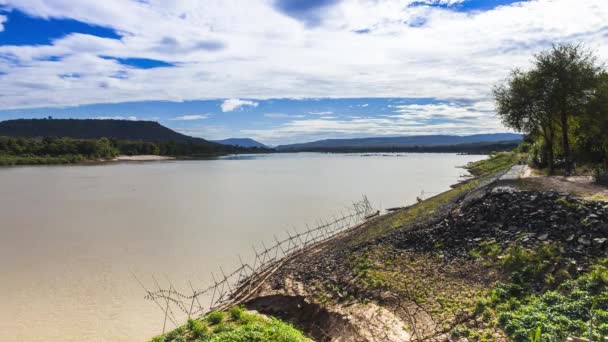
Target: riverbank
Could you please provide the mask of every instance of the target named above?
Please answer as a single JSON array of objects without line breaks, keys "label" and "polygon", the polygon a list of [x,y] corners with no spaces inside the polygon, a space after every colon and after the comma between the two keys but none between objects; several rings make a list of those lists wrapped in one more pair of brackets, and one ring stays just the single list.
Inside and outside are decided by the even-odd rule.
[{"label": "riverbank", "polygon": [[188,156],[174,156],[152,155],[120,155],[115,157],[105,158],[87,158],[81,155],[49,156],[24,156],[0,155],[0,166],[24,166],[47,165],[81,165],[100,164],[120,162],[156,162],[163,161],[186,160],[202,160],[222,157],[230,154],[210,154],[208,155],[194,157]]},{"label": "riverbank", "polygon": [[121,161],[119,162],[130,161],[140,162],[147,161],[162,161],[175,160],[178,158],[168,156],[152,155],[136,155],[134,156],[122,155],[110,160],[113,161]]},{"label": "riverbank", "polygon": [[519,161],[518,155],[500,154],[488,160],[468,165],[477,178],[425,201],[373,220],[351,234],[340,236],[312,251],[289,262],[265,282],[257,294],[245,304],[249,309],[279,317],[290,322],[317,341],[347,340],[352,341],[438,341],[458,339],[472,341],[529,341],[531,336],[559,340],[571,336],[588,336],[590,331],[595,339],[608,335],[608,259],[608,206],[604,203],[580,198],[576,193],[569,194],[542,187],[530,190],[518,172],[497,179]]}]

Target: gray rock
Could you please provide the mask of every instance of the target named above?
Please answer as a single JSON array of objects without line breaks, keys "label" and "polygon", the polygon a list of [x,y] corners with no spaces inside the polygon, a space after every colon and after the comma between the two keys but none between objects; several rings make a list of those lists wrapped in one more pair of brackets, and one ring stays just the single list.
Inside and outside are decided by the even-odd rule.
[{"label": "gray rock", "polygon": [[604,245],[608,239],[606,238],[594,238],[593,241],[593,245],[596,247],[600,247]]},{"label": "gray rock", "polygon": [[591,244],[591,240],[588,239],[584,237],[580,237],[577,241],[581,244],[585,246],[590,246]]}]

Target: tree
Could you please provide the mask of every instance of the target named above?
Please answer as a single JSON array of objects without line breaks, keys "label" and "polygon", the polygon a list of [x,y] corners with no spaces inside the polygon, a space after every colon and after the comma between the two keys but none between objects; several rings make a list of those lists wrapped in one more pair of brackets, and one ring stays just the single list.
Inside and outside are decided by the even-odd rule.
[{"label": "tree", "polygon": [[561,148],[563,155],[566,174],[570,173],[572,169],[572,162],[570,140],[572,123],[576,123],[589,109],[596,97],[598,81],[602,68],[597,65],[595,55],[578,45],[569,44],[555,45],[550,49],[535,55],[533,68],[526,72],[519,70],[513,71],[505,84],[495,87],[494,92],[497,108],[497,112],[506,126],[543,139],[543,154],[551,172],[554,172],[554,138],[558,128],[561,135]]},{"label": "tree", "polygon": [[[608,73],[603,73],[599,75],[593,97],[588,104],[587,109],[583,115],[580,115],[574,126],[575,147],[578,154],[583,157],[586,161],[607,163],[608,151]],[[608,165],[604,165],[605,170]]]},{"label": "tree", "polygon": [[550,106],[550,110],[558,116],[562,137],[562,146],[566,175],[572,171],[572,163],[570,143],[570,121],[585,112],[587,106],[593,97],[596,82],[600,69],[596,64],[596,58],[592,52],[586,50],[579,45],[563,44],[542,52],[535,56],[535,70],[540,80],[539,86],[546,101]]},{"label": "tree", "polygon": [[518,131],[523,132],[531,136],[536,136],[540,135],[543,139],[542,158],[543,163],[547,163],[551,174],[554,170],[554,165],[555,117],[551,109],[551,104],[545,96],[542,87],[542,80],[536,71],[526,72],[516,69],[511,74],[506,83],[495,87],[493,93],[496,101],[497,113],[501,118],[506,127],[510,127]]}]

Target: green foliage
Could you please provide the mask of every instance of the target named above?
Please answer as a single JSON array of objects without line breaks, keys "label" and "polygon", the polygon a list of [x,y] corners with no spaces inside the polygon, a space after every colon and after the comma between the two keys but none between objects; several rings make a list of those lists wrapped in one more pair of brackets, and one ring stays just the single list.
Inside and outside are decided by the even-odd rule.
[{"label": "green foliage", "polygon": [[605,134],[608,124],[607,116],[608,108],[608,77],[601,66],[597,65],[597,58],[579,45],[561,44],[535,55],[533,67],[529,71],[514,70],[505,84],[495,87],[494,92],[498,114],[506,126],[527,134],[539,145],[531,149],[532,160],[540,162],[541,166],[548,166],[552,174],[556,161],[561,161],[568,174],[571,169],[572,163],[571,152],[575,151],[574,160],[602,161],[606,157],[608,150],[608,140]]},{"label": "green foliage", "polygon": [[112,159],[121,152],[114,146],[110,140],[104,138],[91,140],[85,140],[66,138],[45,138],[41,139],[33,138],[16,138],[0,137],[0,165],[7,165],[36,164],[53,164],[78,162],[87,159]]},{"label": "green foliage", "polygon": [[150,342],[165,342],[166,338],[165,335],[158,335],[160,336],[156,336],[151,339]]},{"label": "green foliage", "polygon": [[516,243],[510,246],[503,257],[502,265],[510,275],[512,281],[517,284],[522,284],[545,283],[547,272],[556,264],[560,262],[559,247],[555,244],[544,243],[535,249],[527,249]]},{"label": "green foliage", "polygon": [[235,321],[239,321],[243,316],[244,312],[244,308],[241,306],[233,306],[229,311],[230,318]]},{"label": "green foliage", "polygon": [[510,152],[501,152],[492,155],[487,159],[472,163],[470,163],[467,167],[470,173],[476,176],[483,176],[492,174],[506,169],[512,166],[517,163],[521,156],[516,153]]},{"label": "green foliage", "polygon": [[185,327],[181,326],[170,332],[165,335],[165,341],[176,341],[179,339],[177,338],[183,337],[184,333],[185,333],[186,329]]},{"label": "green foliage", "polygon": [[298,342],[311,341],[299,331],[294,328],[290,325],[273,318],[268,323],[261,323],[257,322],[250,324],[240,326],[232,330],[219,333],[214,335],[206,341],[213,342],[263,342],[267,341],[286,342]]},{"label": "green foliage", "polygon": [[199,321],[201,320],[196,320],[190,319],[187,324],[190,331],[191,331],[195,338],[200,338],[202,339],[208,337],[210,331],[208,325],[203,322]]},{"label": "green foliage", "polygon": [[158,336],[152,339],[152,342],[170,341],[225,342],[223,341],[246,342],[264,342],[268,341],[291,342],[307,342],[312,341],[307,338],[299,331],[290,325],[274,318],[269,318],[253,313],[247,313],[243,307],[234,307],[227,312],[210,312],[203,320],[195,319],[190,319],[185,326],[179,328],[165,335]]},{"label": "green foliage", "polygon": [[[246,151],[242,149],[233,149],[229,147],[216,147],[215,145],[203,144],[191,141],[180,142],[170,141],[149,142],[141,141],[129,141],[103,138],[97,139],[49,138],[14,138],[0,136],[0,165],[68,164],[91,160],[112,159],[118,155],[158,155],[192,157],[206,157],[225,153]],[[247,152],[255,152],[260,150],[247,150]]]},{"label": "green foliage", "polygon": [[483,241],[479,243],[478,247],[471,250],[470,255],[475,259],[485,258],[488,264],[492,263],[501,253],[502,249],[501,245],[494,240],[490,240],[486,241]]},{"label": "green foliage", "polygon": [[559,285],[556,289],[539,294],[530,291],[522,285],[511,283],[502,283],[495,287],[492,292],[490,302],[496,309],[499,324],[514,341],[561,341],[570,336],[580,336],[591,337],[595,340],[608,335],[608,261],[603,260],[592,266],[590,271],[574,280],[568,280]]},{"label": "green foliage", "polygon": [[225,312],[218,311],[214,311],[214,312],[209,313],[206,318],[209,323],[213,325],[215,325],[219,324],[224,321],[225,316],[226,316]]},{"label": "green foliage", "polygon": [[206,157],[223,154],[245,152],[249,153],[266,152],[270,150],[257,148],[244,148],[214,143],[198,138],[189,137],[173,131],[154,122],[115,120],[94,120],[20,119],[0,122],[0,165],[51,164],[67,164],[90,160],[111,159],[120,154],[127,155],[158,155],[188,157]]}]

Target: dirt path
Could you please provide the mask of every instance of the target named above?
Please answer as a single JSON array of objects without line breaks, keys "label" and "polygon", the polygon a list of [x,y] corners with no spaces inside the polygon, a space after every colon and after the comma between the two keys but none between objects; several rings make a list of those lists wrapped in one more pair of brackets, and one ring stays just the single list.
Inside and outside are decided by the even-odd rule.
[{"label": "dirt path", "polygon": [[525,189],[534,190],[549,190],[568,193],[574,196],[586,199],[590,199],[604,201],[608,201],[608,188],[594,183],[591,176],[572,176],[568,177],[562,176],[547,176],[538,174],[536,171],[526,166],[521,176],[521,184]]}]

